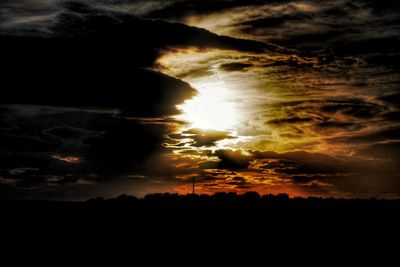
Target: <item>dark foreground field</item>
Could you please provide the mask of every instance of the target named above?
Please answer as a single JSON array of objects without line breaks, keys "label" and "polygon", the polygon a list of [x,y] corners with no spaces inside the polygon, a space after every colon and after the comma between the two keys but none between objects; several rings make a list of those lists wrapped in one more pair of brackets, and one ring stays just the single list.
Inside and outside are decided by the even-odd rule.
[{"label": "dark foreground field", "polygon": [[221,221],[247,222],[251,221],[272,223],[276,221],[285,221],[297,224],[318,220],[338,220],[347,221],[363,219],[370,221],[381,221],[387,219],[396,219],[400,211],[400,200],[368,199],[343,199],[310,197],[306,198],[289,198],[286,194],[272,195],[262,195],[252,192],[241,195],[233,193],[219,193],[212,195],[199,195],[155,194],[148,195],[143,198],[137,198],[133,196],[122,195],[114,199],[108,199],[98,198],[80,202],[44,201],[34,200],[0,201],[3,213],[8,214],[13,218],[26,217],[30,220],[38,220],[46,218],[72,218],[89,219],[101,217],[105,220],[121,219],[134,222],[161,222],[166,224],[191,218],[193,224],[203,221]]},{"label": "dark foreground field", "polygon": [[354,256],[354,248],[362,249],[363,256],[367,251],[385,247],[384,252],[389,253],[397,248],[391,244],[399,239],[399,221],[400,200],[385,200],[371,199],[365,200],[302,198],[290,198],[286,195],[267,195],[261,196],[256,193],[247,193],[243,195],[219,193],[211,196],[195,195],[153,194],[140,199],[130,196],[123,195],[115,199],[94,199],[83,202],[27,201],[1,201],[1,215],[2,242],[13,251],[18,251],[22,247],[29,250],[38,249],[44,253],[48,251],[58,251],[58,245],[67,246],[68,253],[79,251],[86,255],[86,250],[96,248],[95,252],[102,251],[108,256],[110,250],[116,250],[119,254],[140,256],[142,251],[155,255],[145,260],[158,260],[157,253],[168,251],[168,255],[174,255],[173,262],[185,251],[198,259],[217,256],[223,259],[246,255],[270,256],[276,251],[283,253],[287,251],[305,251],[309,253],[325,253],[331,256],[340,257]]}]

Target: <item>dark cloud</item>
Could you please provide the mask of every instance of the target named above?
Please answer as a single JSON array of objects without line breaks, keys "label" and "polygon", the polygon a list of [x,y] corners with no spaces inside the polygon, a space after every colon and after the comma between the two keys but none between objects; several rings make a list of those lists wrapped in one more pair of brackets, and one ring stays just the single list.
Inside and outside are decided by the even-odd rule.
[{"label": "dark cloud", "polygon": [[340,172],[344,170],[343,163],[344,163],[341,159],[334,158],[328,155],[317,153],[311,153],[304,151],[300,151],[283,153],[279,154],[274,152],[257,151],[253,153],[255,159],[261,159],[278,160],[279,163],[275,162],[270,166],[268,162],[266,165],[262,166],[262,168],[267,168],[271,167],[275,170],[280,173],[291,174],[317,174],[336,173]]},{"label": "dark cloud", "polygon": [[[225,26],[262,40],[297,49],[313,51],[317,54],[320,49],[332,49],[336,55],[360,55],[366,58],[370,63],[388,65],[398,67],[398,52],[399,42],[397,26],[399,22],[398,16],[400,9],[396,1],[387,1],[381,3],[371,0],[329,2],[311,1],[302,2],[292,1],[211,1],[205,0],[195,1],[191,0],[151,1],[97,1],[93,2],[84,0],[72,2],[66,1],[34,1],[34,5],[29,1],[4,1],[2,15],[8,26],[13,21],[30,21],[24,24],[29,32],[42,31],[51,23],[59,21],[58,26],[51,29],[68,34],[73,34],[85,32],[105,31],[116,26],[120,28],[128,23],[132,31],[143,37],[152,32],[162,37],[151,41],[179,44],[186,44],[191,43],[201,47],[208,46],[226,47],[260,51],[260,45],[247,43],[248,47],[232,39],[220,38],[198,30],[195,34],[186,32],[184,28],[173,25],[174,30],[170,31],[168,26],[159,21],[152,21],[153,25],[149,27],[150,22],[145,20],[138,20],[134,22],[133,17],[139,18],[166,19],[177,22],[182,22],[194,16],[211,16],[225,11],[228,17],[230,13],[241,12],[245,14],[238,19],[233,17],[231,23]],[[141,45],[142,51],[146,51],[150,54],[155,52],[149,50],[147,45]],[[96,13],[88,8],[89,3],[97,7]],[[136,28],[145,28],[150,30],[142,33]],[[123,11],[125,16],[118,15],[116,11]],[[38,19],[38,12],[43,19]],[[81,28],[83,19],[85,27]],[[158,27],[159,31],[153,29]]]},{"label": "dark cloud", "polygon": [[246,0],[248,1],[240,0],[231,1],[229,0],[216,1],[204,0],[184,0],[182,1],[177,1],[171,5],[165,8],[153,11],[145,15],[148,17],[161,18],[179,21],[189,16],[194,15],[200,15],[209,14],[213,12],[220,12],[224,10],[236,7],[251,5],[255,6],[264,4],[260,1],[256,0]]},{"label": "dark cloud", "polygon": [[352,136],[338,137],[328,140],[334,144],[342,143],[349,144],[368,144],[379,142],[398,140],[398,138],[400,135],[400,128],[396,126],[393,126],[389,127],[385,127],[381,129],[377,129],[368,131],[366,131],[357,135]]},{"label": "dark cloud", "polygon": [[183,133],[187,139],[188,138],[189,138],[193,140],[193,146],[198,147],[207,146],[211,146],[215,145],[216,142],[224,139],[228,139],[233,138],[228,132],[212,130],[194,129],[189,129],[191,130],[184,131]]},{"label": "dark cloud", "polygon": [[227,64],[223,64],[219,67],[222,67],[220,68],[226,71],[244,71],[248,68],[252,66],[252,64],[246,63],[225,63]]},{"label": "dark cloud", "polygon": [[[203,29],[192,27],[179,23],[171,23],[166,21],[155,19],[141,19],[131,15],[94,8],[80,3],[74,2],[63,4],[64,8],[59,12],[54,22],[48,25],[48,32],[42,32],[46,36],[66,36],[71,37],[88,36],[83,40],[79,38],[80,49],[84,50],[86,56],[90,56],[90,52],[100,55],[96,52],[106,49],[118,48],[120,49],[113,49],[113,56],[117,56],[123,50],[125,57],[133,56],[129,53],[135,54],[136,60],[129,63],[134,64],[148,65],[158,56],[156,49],[172,45],[181,46],[195,46],[201,48],[211,48],[234,49],[245,51],[261,52],[268,48],[273,47],[257,41],[237,39],[224,36],[220,36]],[[4,39],[3,42],[7,41],[13,44],[12,41],[20,41],[13,39]],[[73,39],[61,40],[68,41],[73,43]],[[139,54],[135,48],[142,49]],[[93,50],[87,49],[88,45]],[[102,57],[107,56],[103,52]]]},{"label": "dark cloud", "polygon": [[390,121],[394,121],[396,122],[400,121],[400,111],[390,111],[392,112],[387,112],[383,114],[382,114],[384,118]]},{"label": "dark cloud", "polygon": [[[222,169],[245,169],[249,168],[251,162],[255,161],[257,169],[269,169],[288,178],[292,177],[295,175],[316,175],[337,174],[343,172],[348,172],[351,168],[345,164],[342,160],[331,157],[327,155],[310,153],[303,151],[282,153],[278,153],[271,151],[256,151],[252,152],[247,155],[239,151],[225,150],[217,150],[213,155],[218,157],[220,161],[218,167]],[[315,176],[311,179],[317,179],[319,176]],[[260,162],[258,165],[257,161]]]},{"label": "dark cloud", "polygon": [[400,159],[400,142],[398,141],[388,141],[388,142],[372,144],[360,149],[359,152],[361,154],[368,157],[372,157],[378,159],[384,159],[388,161],[392,161],[398,163]]},{"label": "dark cloud", "polygon": [[306,18],[310,19],[311,15],[306,14],[308,13],[305,13],[301,14],[286,15],[278,16],[273,16],[265,18],[261,18],[248,21],[244,22],[239,25],[243,26],[258,27],[264,27],[262,28],[269,27],[276,27],[281,25],[289,21],[300,21],[305,19]]},{"label": "dark cloud", "polygon": [[396,111],[388,111],[393,109],[387,105],[374,100],[367,100],[359,98],[336,97],[317,100],[296,101],[287,103],[282,103],[279,107],[282,113],[279,117],[267,120],[265,124],[280,128],[286,127],[295,132],[303,132],[313,128],[314,132],[322,134],[326,133],[353,132],[362,130],[368,126],[367,119],[374,119],[379,122],[383,118],[396,117]]},{"label": "dark cloud", "polygon": [[2,141],[3,139],[2,149],[6,150],[9,149],[15,151],[27,151],[34,152],[47,151],[55,148],[56,146],[54,143],[37,138],[30,135],[30,133],[27,133],[27,135],[23,135],[15,136],[11,134],[7,133],[9,134],[1,134],[0,137]]},{"label": "dark cloud", "polygon": [[[205,1],[181,1],[147,15],[152,17],[165,18],[177,21],[183,21],[194,17],[201,21],[209,16],[210,22],[214,17],[223,16],[232,16],[231,20],[222,20],[223,25],[214,26],[223,31],[230,31],[232,35],[243,35],[310,53],[318,54],[323,49],[330,49],[337,56],[356,55],[363,58],[372,64],[386,65],[397,68],[398,64],[399,31],[398,29],[400,8],[396,1],[385,1],[381,3],[371,0],[331,2],[309,1],[304,2],[292,1],[224,1],[213,2]],[[236,16],[239,12],[242,16]]]},{"label": "dark cloud", "polygon": [[360,130],[365,127],[365,125],[358,123],[349,122],[345,121],[325,121],[316,124],[315,127],[318,130],[330,129],[334,128],[335,129],[339,129],[349,131],[356,131]]},{"label": "dark cloud", "polygon": [[309,118],[308,118],[293,117],[289,118],[273,119],[266,122],[269,124],[274,124],[278,125],[289,124],[293,124],[304,123],[313,121],[313,119]]},{"label": "dark cloud", "polygon": [[330,100],[321,107],[321,110],[327,113],[336,113],[338,112],[348,116],[351,116],[361,118],[369,118],[378,116],[384,109],[384,107],[370,102],[367,102],[361,99],[341,99],[339,100]]},{"label": "dark cloud", "polygon": [[[24,193],[28,195],[34,191],[43,190],[47,192],[54,190],[60,192],[68,189],[60,185],[67,184],[73,185],[79,188],[83,178],[86,183],[105,183],[106,181],[118,179],[123,176],[145,172],[147,161],[152,155],[162,149],[163,136],[166,132],[167,127],[162,124],[151,125],[114,116],[110,114],[87,111],[60,109],[49,107],[45,109],[39,106],[26,106],[21,105],[8,107],[8,119],[16,126],[14,130],[2,131],[1,137],[2,143],[0,150],[0,168],[2,172],[0,176],[10,179],[16,179],[15,190],[25,188]],[[40,193],[36,192],[39,198]],[[56,182],[55,177],[59,177]]]},{"label": "dark cloud", "polygon": [[265,67],[283,67],[285,66],[295,68],[299,68],[306,69],[314,66],[314,64],[310,62],[304,61],[303,62],[299,60],[299,58],[294,57],[290,57],[284,60],[277,60],[273,62],[262,65]]},{"label": "dark cloud", "polygon": [[[29,66],[25,65],[13,71],[9,70],[9,77],[4,83],[4,89],[1,94],[3,104],[28,104],[62,106],[89,108],[95,107],[102,108],[112,108],[121,110],[125,116],[157,116],[177,113],[175,105],[180,103],[185,99],[192,97],[195,92],[188,84],[162,74],[151,71],[136,69],[128,69],[123,66],[108,69],[101,66],[81,64],[77,66],[73,65],[62,65],[66,62],[52,62],[56,65],[51,65],[52,61],[43,66]],[[42,79],[41,72],[49,75],[47,79]],[[22,75],[25,79],[17,79]],[[41,62],[46,61],[45,57]]]},{"label": "dark cloud", "polygon": [[223,169],[244,169],[248,167],[252,158],[251,156],[243,155],[240,151],[224,150],[218,150],[213,153],[213,154],[218,157],[220,161],[218,165],[218,168]]},{"label": "dark cloud", "polygon": [[400,104],[400,92],[397,92],[395,93],[384,95],[378,98],[378,99],[388,103],[391,104],[395,104],[393,105],[399,106]]},{"label": "dark cloud", "polygon": [[251,188],[251,185],[244,177],[236,176],[229,179],[224,183],[231,186],[233,186],[238,189],[244,189]]},{"label": "dark cloud", "polygon": [[47,129],[43,131],[44,133],[53,137],[57,139],[59,139],[67,141],[80,140],[84,138],[86,138],[92,135],[92,133],[86,130],[81,128],[77,128],[69,126],[59,126],[53,128]]}]

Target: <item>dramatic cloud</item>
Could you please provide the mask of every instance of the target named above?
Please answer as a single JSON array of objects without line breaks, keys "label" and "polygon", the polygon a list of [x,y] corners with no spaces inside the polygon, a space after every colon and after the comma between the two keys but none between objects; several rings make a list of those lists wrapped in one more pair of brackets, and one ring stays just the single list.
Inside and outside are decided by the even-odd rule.
[{"label": "dramatic cloud", "polygon": [[400,195],[399,162],[400,123],[399,84],[399,6],[396,1],[348,0],[327,1],[234,1],[182,0],[160,1],[128,0],[65,1],[39,0],[32,1],[18,0],[0,2],[0,56],[2,60],[0,103],[0,196],[7,198],[35,198],[80,199],[101,195],[108,196],[124,193],[140,195],[158,191],[190,192],[192,179],[196,180],[198,193],[222,191],[274,193],[285,192],[291,195],[304,195],[359,197],[395,197]]},{"label": "dramatic cloud", "polygon": [[5,120],[14,127],[7,129],[1,128],[1,138],[3,142],[0,151],[0,162],[1,176],[16,181],[14,187],[19,188],[23,187],[27,195],[34,194],[36,189],[52,192],[56,191],[60,192],[66,189],[61,185],[68,184],[78,186],[84,180],[93,183],[103,183],[111,179],[117,179],[123,175],[135,174],[145,172],[147,159],[162,148],[163,133],[166,133],[167,126],[162,124],[144,124],[139,121],[128,120],[124,118],[116,117],[112,114],[100,112],[48,107],[19,105],[3,106],[2,111],[6,112]]},{"label": "dramatic cloud", "polygon": [[[312,1],[268,1],[268,3],[261,1],[220,1],[215,5],[207,5],[206,1],[184,1],[176,4],[164,10],[156,11],[154,15],[178,21],[183,21],[189,24],[205,28],[217,33],[232,36],[260,40],[310,52],[320,53],[322,49],[329,49],[336,55],[356,55],[365,57],[370,63],[398,66],[398,48],[400,40],[398,36],[398,15],[400,11],[398,4],[394,1],[377,2],[370,0],[349,1],[344,0],[324,2],[310,0]],[[381,44],[385,44],[383,50]]]},{"label": "dramatic cloud", "polygon": [[193,129],[189,129],[189,130],[182,132],[185,137],[193,140],[193,146],[199,147],[206,146],[210,146],[215,145],[216,142],[220,140],[231,138],[234,138],[227,133],[227,132],[211,130]]}]

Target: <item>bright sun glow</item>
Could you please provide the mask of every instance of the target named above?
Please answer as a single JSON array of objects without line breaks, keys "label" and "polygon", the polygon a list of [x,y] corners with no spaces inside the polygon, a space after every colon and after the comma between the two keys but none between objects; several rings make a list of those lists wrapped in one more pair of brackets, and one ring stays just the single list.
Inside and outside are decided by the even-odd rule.
[{"label": "bright sun glow", "polygon": [[194,84],[194,87],[199,91],[198,95],[178,106],[182,113],[178,118],[188,122],[191,128],[211,129],[224,131],[233,130],[233,126],[237,123],[238,117],[233,102],[229,100],[230,91],[224,86],[223,82],[210,82],[208,83]]}]

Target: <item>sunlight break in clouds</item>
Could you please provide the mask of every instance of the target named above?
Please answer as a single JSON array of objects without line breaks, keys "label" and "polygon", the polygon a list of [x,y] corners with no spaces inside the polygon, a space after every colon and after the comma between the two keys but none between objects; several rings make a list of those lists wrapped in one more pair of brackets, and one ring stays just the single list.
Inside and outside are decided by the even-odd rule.
[{"label": "sunlight break in clouds", "polygon": [[[182,114],[174,117],[187,123],[178,127],[173,135],[174,142],[169,143],[166,147],[173,149],[173,160],[185,175],[178,175],[178,179],[198,179],[200,192],[255,190],[262,192],[270,192],[282,190],[292,195],[320,194],[325,195],[345,195],[347,183],[353,183],[355,188],[368,188],[376,177],[375,170],[381,163],[367,154],[358,152],[370,145],[352,141],[375,133],[385,127],[386,121],[379,116],[385,109],[381,102],[374,97],[374,85],[357,86],[358,80],[362,80],[366,72],[373,74],[379,73],[379,68],[371,67],[363,67],[363,60],[347,63],[345,59],[339,59],[326,63],[320,63],[318,57],[307,57],[296,54],[281,54],[270,52],[255,54],[221,50],[198,50],[188,49],[168,51],[158,59],[158,67],[162,72],[190,83],[198,91],[198,95],[178,106]],[[209,132],[189,129],[202,128],[214,130]],[[384,73],[381,81],[374,80],[384,85]],[[345,78],[348,73],[352,73],[350,79]],[[371,169],[362,166],[367,162]],[[341,179],[347,179],[341,186]],[[360,179],[367,182],[360,183]]]},{"label": "sunlight break in clouds", "polygon": [[141,195],[152,192],[189,192],[194,178],[200,193],[257,191],[261,193],[287,193],[292,196],[399,197],[400,141],[399,9],[396,1],[352,0],[319,1],[315,0],[297,1],[210,1],[80,0],[71,2],[64,0],[5,0],[0,2],[0,34],[4,64],[0,108],[0,186],[3,190],[0,195],[43,198],[68,196],[72,199],[85,199],[91,196],[108,197],[123,193]]},{"label": "sunlight break in clouds", "polygon": [[217,130],[228,131],[233,130],[234,126],[238,123],[238,119],[239,115],[233,103],[229,100],[230,94],[229,90],[224,85],[224,81],[218,82],[208,82],[193,84],[193,87],[198,90],[198,95],[191,99],[185,101],[182,105],[178,105],[179,110],[181,110],[182,114],[175,117],[181,120],[186,121],[190,124],[190,128],[196,128]]}]

